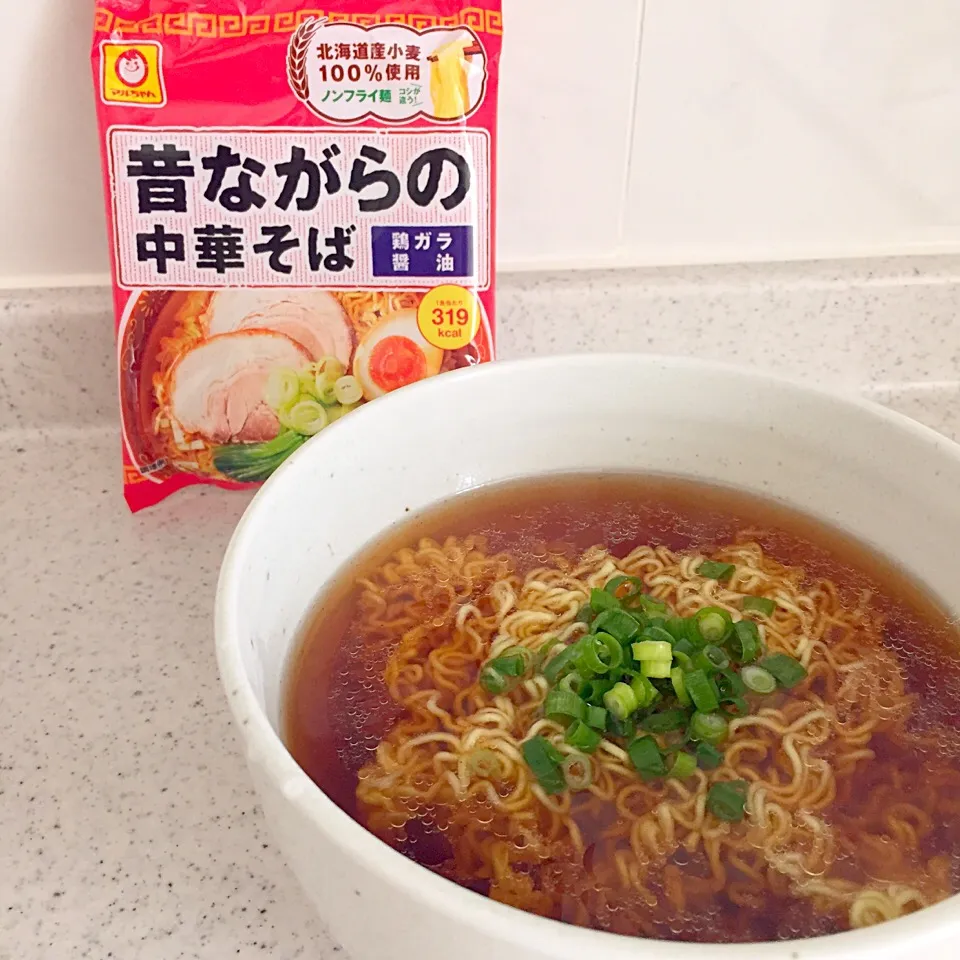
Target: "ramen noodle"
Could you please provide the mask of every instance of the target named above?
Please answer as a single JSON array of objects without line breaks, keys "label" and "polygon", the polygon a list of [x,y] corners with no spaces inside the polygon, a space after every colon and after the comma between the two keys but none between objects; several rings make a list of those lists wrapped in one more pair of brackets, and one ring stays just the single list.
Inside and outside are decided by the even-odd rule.
[{"label": "ramen noodle", "polygon": [[200,482],[238,488],[263,481],[296,449],[364,403],[435,374],[491,360],[494,352],[494,213],[498,68],[502,29],[500,0],[363,0],[305,7],[294,0],[215,0],[196,6],[172,0],[106,0],[97,7],[92,55],[112,249],[126,500],[133,511],[153,504],[179,488]]}]

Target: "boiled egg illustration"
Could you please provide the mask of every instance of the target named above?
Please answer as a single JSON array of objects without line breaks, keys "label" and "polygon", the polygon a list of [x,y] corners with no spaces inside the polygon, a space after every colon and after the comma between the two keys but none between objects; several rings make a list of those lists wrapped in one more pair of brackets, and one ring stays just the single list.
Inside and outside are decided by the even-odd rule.
[{"label": "boiled egg illustration", "polygon": [[365,335],[357,347],[354,358],[353,372],[359,381],[366,399],[375,399],[398,388],[440,373],[444,352],[426,341],[418,328],[416,310],[399,311],[386,318]]}]

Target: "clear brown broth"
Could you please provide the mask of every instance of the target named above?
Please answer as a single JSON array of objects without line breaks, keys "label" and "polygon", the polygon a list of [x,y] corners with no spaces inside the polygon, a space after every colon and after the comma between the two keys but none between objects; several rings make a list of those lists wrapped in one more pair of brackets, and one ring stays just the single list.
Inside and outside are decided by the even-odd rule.
[{"label": "clear brown broth", "polygon": [[[562,475],[513,481],[462,494],[444,504],[400,522],[348,563],[319,597],[290,659],[284,702],[284,738],[291,753],[308,775],[348,814],[358,820],[355,799],[358,772],[397,717],[397,710],[368,664],[359,665],[350,654],[364,643],[353,626],[359,579],[398,550],[428,536],[437,540],[476,534],[486,537],[490,552],[508,552],[515,560],[519,574],[542,563],[546,548],[560,544],[573,553],[601,543],[619,557],[641,544],[662,544],[676,551],[712,549],[749,530],[770,558],[804,569],[810,579],[829,578],[851,599],[871,590],[873,607],[886,619],[884,642],[907,666],[909,691],[920,695],[910,724],[917,729],[943,726],[957,742],[944,745],[945,753],[960,758],[960,633],[937,601],[896,564],[835,529],[773,501],[730,489],[669,476],[617,475]],[[785,936],[783,923],[773,916],[766,929],[737,930],[735,917],[724,939],[765,940]],[[931,841],[952,857],[960,885],[960,831],[943,824]],[[803,909],[794,909],[788,935],[811,935],[834,930]],[[430,866],[430,839],[420,835],[414,858]],[[922,778],[924,756],[916,756],[915,775]],[[361,713],[347,705],[363,701]],[[885,760],[880,743],[877,764]],[[468,884],[482,892],[483,884]]]}]

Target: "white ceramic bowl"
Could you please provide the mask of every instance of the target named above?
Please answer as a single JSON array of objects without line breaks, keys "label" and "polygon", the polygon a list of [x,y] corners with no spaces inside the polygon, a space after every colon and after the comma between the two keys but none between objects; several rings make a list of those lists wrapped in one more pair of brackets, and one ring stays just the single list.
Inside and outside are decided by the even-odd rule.
[{"label": "white ceramic bowl", "polygon": [[626,355],[593,355],[496,364],[434,378],[365,407],[303,446],[258,493],[236,530],[222,567],[216,606],[216,639],[221,674],[266,816],[278,843],[313,903],[353,960],[610,960],[892,960],[910,955],[932,960],[956,956],[960,933],[960,896],[890,924],[824,938],[736,947],[646,941],[595,932],[531,916],[469,892],[404,858],[342,813],[297,766],[277,736],[282,674],[302,620],[322,586],[365,544],[405,515],[482,484],[551,471],[650,470],[713,480],[776,498],[841,527],[895,559],[930,587],[954,613],[960,612],[957,546],[960,542],[960,446],[905,418],[875,406],[739,369],[688,360]]}]

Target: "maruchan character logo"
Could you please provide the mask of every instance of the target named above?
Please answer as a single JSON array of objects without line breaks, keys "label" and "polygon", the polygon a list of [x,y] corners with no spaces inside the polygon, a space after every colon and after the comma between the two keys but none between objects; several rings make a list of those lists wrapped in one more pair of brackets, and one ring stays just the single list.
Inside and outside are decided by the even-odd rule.
[{"label": "maruchan character logo", "polygon": [[115,65],[116,76],[122,84],[134,88],[142,86],[147,79],[149,71],[146,59],[137,49],[129,49],[118,56]]},{"label": "maruchan character logo", "polygon": [[153,41],[143,41],[127,43],[104,41],[101,45],[101,98],[104,103],[153,108],[160,107],[166,103],[162,64],[163,49],[160,43]]}]

